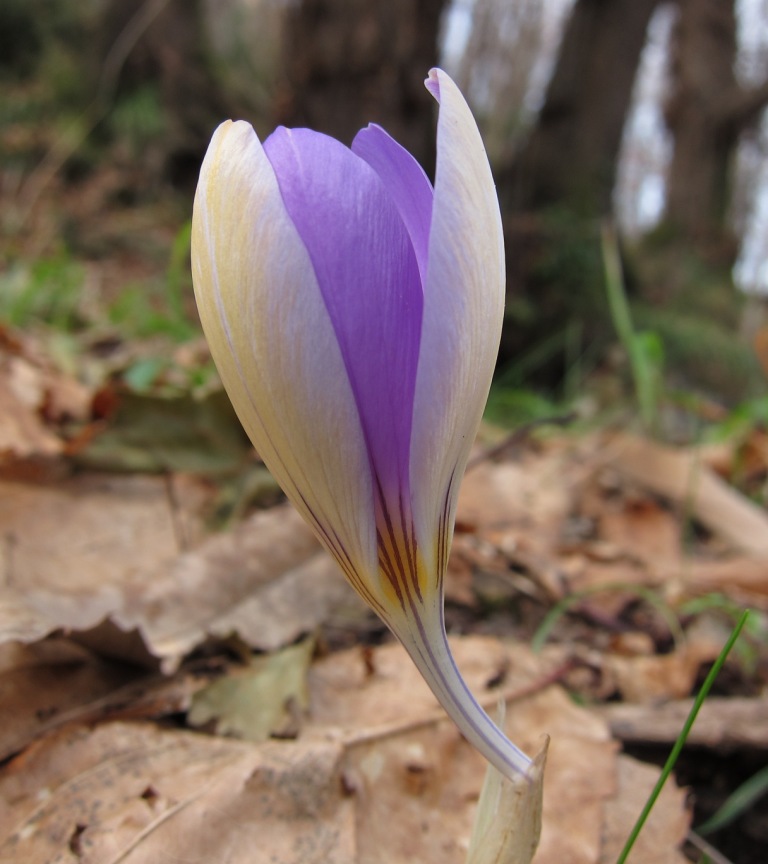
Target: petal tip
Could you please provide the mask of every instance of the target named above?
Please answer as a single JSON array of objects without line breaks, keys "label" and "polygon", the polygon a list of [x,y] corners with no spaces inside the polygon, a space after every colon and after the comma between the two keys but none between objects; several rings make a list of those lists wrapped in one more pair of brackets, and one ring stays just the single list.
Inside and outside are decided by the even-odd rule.
[{"label": "petal tip", "polygon": [[440,101],[440,86],[439,75],[441,70],[436,67],[429,70],[428,76],[424,82],[425,87],[438,102]]}]

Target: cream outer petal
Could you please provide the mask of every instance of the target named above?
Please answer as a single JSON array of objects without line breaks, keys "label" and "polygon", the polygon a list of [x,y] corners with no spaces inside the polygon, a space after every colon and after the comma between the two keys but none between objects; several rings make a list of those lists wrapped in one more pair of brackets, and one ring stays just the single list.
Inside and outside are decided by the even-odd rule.
[{"label": "cream outer petal", "polygon": [[[411,453],[411,483],[416,531],[425,558],[434,553],[437,535],[450,544],[458,488],[485,406],[496,359],[502,324],[505,286],[504,252],[501,219],[493,178],[477,125],[459,89],[442,70],[431,70],[428,88],[440,102],[437,136],[437,164],[424,305],[422,338],[416,386]],[[427,562],[430,573],[438,562]]]},{"label": "cream outer petal", "polygon": [[377,578],[375,526],[369,465],[357,410],[336,337],[307,252],[283,204],[274,171],[253,129],[248,123],[227,121],[216,130],[202,166],[194,207],[192,229],[192,269],[195,294],[203,327],[219,372],[243,426],[272,474],[291,500],[328,546],[342,550],[351,568],[368,578]]}]

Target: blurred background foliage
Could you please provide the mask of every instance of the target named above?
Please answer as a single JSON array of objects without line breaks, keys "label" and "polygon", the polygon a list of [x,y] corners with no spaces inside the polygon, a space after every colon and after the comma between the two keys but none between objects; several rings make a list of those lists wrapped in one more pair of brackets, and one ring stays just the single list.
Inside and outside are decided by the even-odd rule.
[{"label": "blurred background foliage", "polygon": [[[434,161],[434,111],[422,83],[428,69],[439,62],[458,80],[479,119],[497,180],[507,240],[508,300],[493,413],[511,423],[546,416],[570,405],[588,416],[632,393],[632,351],[617,326],[607,291],[605,229],[609,225],[621,266],[616,288],[625,297],[633,327],[658,347],[656,359],[643,355],[667,395],[680,390],[695,396],[684,404],[717,403],[726,412],[765,393],[768,218],[765,105],[768,100],[768,10],[761,0],[357,0],[5,0],[0,9],[0,222],[3,252],[0,276],[0,320],[15,327],[48,327],[71,335],[73,352],[128,340],[148,340],[150,353],[199,338],[188,277],[188,221],[199,164],[213,129],[224,117],[248,118],[262,137],[278,124],[312,126],[347,141],[367,122],[380,122],[432,172]],[[668,434],[674,434],[682,400],[660,397],[660,412],[673,403]]]}]

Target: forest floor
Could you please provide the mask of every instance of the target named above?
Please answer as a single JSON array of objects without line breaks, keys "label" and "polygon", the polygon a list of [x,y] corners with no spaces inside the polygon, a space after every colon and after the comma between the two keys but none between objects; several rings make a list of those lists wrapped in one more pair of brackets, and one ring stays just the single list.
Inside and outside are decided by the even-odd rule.
[{"label": "forest floor", "polygon": [[[150,208],[135,204],[124,173],[104,173],[64,186],[54,178],[39,193],[46,206],[3,214],[16,222],[0,276],[0,793],[0,862],[233,862],[271,861],[357,864],[464,861],[484,765],[447,720],[402,650],[357,598],[253,454],[221,389],[195,319],[188,273],[188,196],[159,196]],[[748,412],[721,417],[717,435],[671,443],[642,433],[629,398],[610,414],[513,430],[484,425],[462,488],[446,587],[446,619],[458,665],[476,696],[492,712],[506,701],[507,733],[532,754],[550,736],[542,840],[536,864],[614,862],[684,722],[693,697],[744,608],[754,610],[691,734],[682,757],[630,859],[637,864],[694,861],[764,864],[768,838],[768,562],[768,430]],[[724,823],[718,830],[698,830],[716,812]],[[742,801],[719,809],[741,787]]]}]

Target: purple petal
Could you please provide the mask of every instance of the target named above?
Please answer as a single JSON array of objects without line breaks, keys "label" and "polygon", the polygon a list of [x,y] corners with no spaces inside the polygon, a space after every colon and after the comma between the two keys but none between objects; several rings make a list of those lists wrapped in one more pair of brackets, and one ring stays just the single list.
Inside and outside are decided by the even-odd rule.
[{"label": "purple petal", "polygon": [[379,176],[392,198],[409,233],[417,258],[422,284],[426,281],[429,236],[432,213],[433,193],[432,186],[422,167],[411,154],[378,125],[372,124],[357,134],[352,144],[352,151],[370,165]]},{"label": "purple petal", "polygon": [[392,504],[409,500],[409,462],[413,399],[421,333],[423,294],[415,253],[404,222],[375,170],[336,140],[309,130],[280,128],[268,138],[263,147],[275,171],[284,203],[309,253],[326,307],[334,327],[360,415],[372,466],[386,501]]},{"label": "purple petal", "polygon": [[440,104],[441,99],[439,75],[438,74],[439,70],[433,68],[424,82],[425,87],[436,100]]}]

